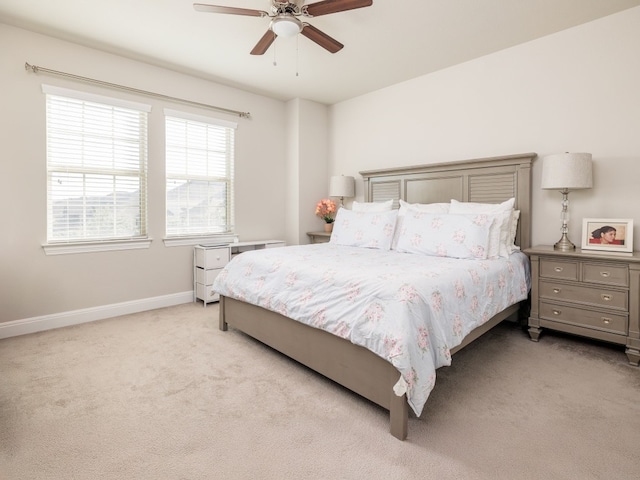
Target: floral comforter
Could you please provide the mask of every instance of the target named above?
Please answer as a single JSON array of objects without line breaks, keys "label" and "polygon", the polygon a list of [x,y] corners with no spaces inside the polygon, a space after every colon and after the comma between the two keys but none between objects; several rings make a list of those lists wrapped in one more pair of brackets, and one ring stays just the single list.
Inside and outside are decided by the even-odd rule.
[{"label": "floral comforter", "polygon": [[530,284],[527,256],[517,251],[507,259],[485,260],[466,260],[325,244],[313,244],[245,252],[235,257],[216,278],[213,288],[220,294],[265,308],[341,337],[366,348],[393,364],[401,374],[396,390],[400,394],[406,391],[409,404],[418,416],[434,386],[437,368],[451,364],[450,349],[458,345],[468,333],[508,306],[527,298]]}]

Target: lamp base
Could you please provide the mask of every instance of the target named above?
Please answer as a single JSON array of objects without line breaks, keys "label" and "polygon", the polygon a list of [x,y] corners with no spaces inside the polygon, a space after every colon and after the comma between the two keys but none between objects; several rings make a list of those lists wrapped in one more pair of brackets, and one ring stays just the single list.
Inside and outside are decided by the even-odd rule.
[{"label": "lamp base", "polygon": [[554,244],[554,250],[567,251],[573,251],[577,248],[576,247],[568,238],[567,234],[563,233],[562,237],[558,242]]}]

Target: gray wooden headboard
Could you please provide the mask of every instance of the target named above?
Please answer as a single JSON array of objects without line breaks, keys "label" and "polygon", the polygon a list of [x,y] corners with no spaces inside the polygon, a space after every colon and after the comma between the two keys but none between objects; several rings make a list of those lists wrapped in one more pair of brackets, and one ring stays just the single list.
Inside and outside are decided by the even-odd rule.
[{"label": "gray wooden headboard", "polygon": [[452,199],[465,202],[499,203],[514,197],[516,209],[520,210],[520,217],[515,243],[524,249],[531,246],[531,164],[537,155],[533,153],[522,154],[398,168],[360,172],[364,180],[365,202],[394,200],[394,209],[398,207],[400,199],[410,203],[427,203],[448,202]]}]

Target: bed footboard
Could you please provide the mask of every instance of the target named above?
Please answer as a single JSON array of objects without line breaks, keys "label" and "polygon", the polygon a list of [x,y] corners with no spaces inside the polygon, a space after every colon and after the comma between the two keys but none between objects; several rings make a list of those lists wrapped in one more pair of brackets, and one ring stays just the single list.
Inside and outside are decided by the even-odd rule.
[{"label": "bed footboard", "polygon": [[[399,378],[399,373],[392,365],[368,350],[322,330],[314,328],[271,311],[228,297],[220,296],[219,329],[225,331],[231,326],[239,330],[388,410],[390,414],[390,434],[401,440],[407,439],[408,431],[408,419],[409,411],[406,395],[400,396],[395,395],[393,388]],[[460,345],[451,350],[451,354],[456,353],[508,317],[517,316],[521,304],[516,304],[509,307],[469,334]]]},{"label": "bed footboard", "polygon": [[393,391],[393,387],[399,378],[399,373],[392,365],[368,350],[322,330],[311,327],[271,311],[227,297],[220,296],[220,305],[219,328],[225,332],[230,326],[243,332],[356,393],[390,411],[390,434],[401,440],[406,439],[408,432],[408,406],[405,395],[397,396]]}]

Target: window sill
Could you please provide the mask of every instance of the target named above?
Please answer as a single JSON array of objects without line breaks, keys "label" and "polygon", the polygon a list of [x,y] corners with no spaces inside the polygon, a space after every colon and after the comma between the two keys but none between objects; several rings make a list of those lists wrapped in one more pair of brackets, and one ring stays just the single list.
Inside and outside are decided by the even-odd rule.
[{"label": "window sill", "polygon": [[46,255],[59,255],[97,252],[122,250],[143,249],[149,249],[152,239],[145,239],[109,241],[91,242],[86,242],[51,244],[46,244],[42,246]]}]

